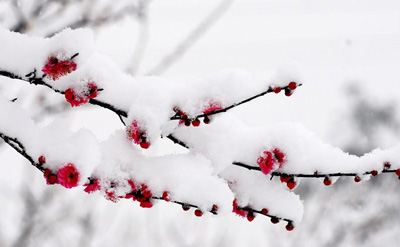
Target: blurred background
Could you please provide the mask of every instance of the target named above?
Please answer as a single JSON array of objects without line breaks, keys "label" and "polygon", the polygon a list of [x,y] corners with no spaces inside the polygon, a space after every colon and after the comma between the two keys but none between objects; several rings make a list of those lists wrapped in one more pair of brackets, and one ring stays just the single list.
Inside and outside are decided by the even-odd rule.
[{"label": "blurred background", "polygon": [[[11,30],[35,36],[50,37],[66,27],[85,27],[93,29],[98,49],[114,59],[122,69],[133,75],[161,75],[172,79],[195,76],[218,71],[225,68],[240,68],[253,74],[258,78],[268,78],[278,69],[296,66],[301,73],[304,84],[291,98],[281,95],[268,95],[231,111],[248,125],[260,126],[287,121],[299,122],[314,132],[324,141],[353,154],[362,155],[376,148],[386,148],[397,144],[400,136],[399,102],[398,98],[400,63],[400,2],[395,0],[339,0],[335,1],[315,0],[99,0],[0,0],[0,25]],[[292,232],[286,232],[284,224],[272,225],[268,218],[259,216],[251,223],[234,215],[217,217],[207,214],[199,218],[175,205],[159,202],[151,209],[142,209],[135,203],[123,201],[114,204],[97,194],[87,195],[80,188],[68,190],[54,186],[47,186],[41,174],[7,145],[0,141],[0,246],[251,246],[398,246],[400,226],[400,184],[395,176],[381,175],[359,185],[344,177],[331,187],[326,187],[319,181],[305,179],[295,191],[304,201],[305,211],[302,223]],[[0,93],[9,98],[18,98],[18,102],[31,113],[37,124],[43,126],[57,119],[68,121],[73,129],[89,128],[102,140],[122,126],[115,115],[95,107],[70,108],[61,96],[44,89],[17,82],[10,85],[0,80]],[[160,144],[149,155],[184,151],[167,144]]]}]

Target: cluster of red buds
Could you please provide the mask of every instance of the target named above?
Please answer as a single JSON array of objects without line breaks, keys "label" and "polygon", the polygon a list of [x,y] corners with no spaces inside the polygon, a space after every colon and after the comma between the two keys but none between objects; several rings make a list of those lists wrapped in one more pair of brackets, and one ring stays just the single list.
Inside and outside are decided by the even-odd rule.
[{"label": "cluster of red buds", "polygon": [[139,189],[137,189],[133,181],[134,180],[130,180],[128,181],[132,189],[132,192],[126,195],[125,198],[128,199],[132,199],[139,202],[141,207],[146,208],[151,208],[153,205],[153,203],[151,199],[152,195],[153,195],[151,190],[150,190],[146,184],[141,184],[139,187]]},{"label": "cluster of red buds", "polygon": [[[147,185],[143,183],[137,186],[133,180],[131,178],[127,181],[130,187],[130,192],[122,196],[117,196],[113,190],[119,184],[115,182],[111,182],[109,190],[105,189],[105,198],[111,201],[116,202],[120,199],[131,199],[139,202],[141,207],[145,208],[149,208],[153,207],[153,203],[154,199],[161,199],[169,203],[172,199],[172,194],[167,190],[162,193],[161,197],[156,196],[154,198],[153,193]],[[84,190],[85,192],[90,193],[101,189],[99,182],[99,178],[89,178],[89,182],[85,184],[86,188]],[[174,202],[182,205],[182,210],[187,211],[191,208],[197,206],[186,203]],[[218,205],[214,204],[211,209],[210,212],[217,215],[218,209]],[[198,217],[203,216],[203,211],[198,208],[193,213]]]},{"label": "cluster of red buds", "polygon": [[[123,196],[118,196],[111,190],[106,190],[105,193],[105,198],[114,202],[118,201],[118,199],[132,199],[133,201],[137,201],[139,202],[141,207],[146,208],[150,208],[153,206],[153,202],[152,198],[153,194],[146,184],[141,184],[140,186],[136,186],[136,185],[132,179],[128,179],[128,183],[130,187],[130,192]],[[165,201],[170,200],[170,197],[169,192],[164,192],[163,196],[165,196]],[[110,186],[112,188],[116,187],[117,183],[112,182]]]},{"label": "cluster of red buds", "polygon": [[280,177],[280,180],[282,183],[286,183],[287,187],[291,190],[292,190],[296,187],[297,183],[294,177],[292,176],[290,176],[286,174],[282,174]]},{"label": "cluster of red buds", "polygon": [[129,140],[133,141],[134,143],[139,145],[144,149],[148,149],[150,146],[150,142],[148,142],[146,132],[140,128],[137,121],[135,120],[134,120],[131,125],[126,126],[126,132]]},{"label": "cluster of red buds", "polygon": [[[173,109],[175,113],[174,117],[180,119],[179,122],[180,125],[184,125],[189,127],[191,125],[195,127],[199,126],[201,122],[198,117],[194,118],[190,118],[187,113],[183,111],[178,107],[174,107]],[[203,123],[208,124],[211,122],[211,118],[207,115],[218,110],[222,110],[223,108],[222,104],[220,102],[210,101],[203,111],[204,116]]]},{"label": "cluster of red buds", "polygon": [[68,74],[76,70],[77,66],[77,65],[74,61],[70,60],[65,60],[61,61],[56,58],[57,57],[51,56],[48,60],[45,66],[42,68],[42,72],[45,73],[46,77],[55,81],[56,80],[63,76]]},{"label": "cluster of red buds", "polygon": [[216,111],[224,109],[223,108],[223,107],[221,103],[217,101],[209,101],[208,104],[203,111],[204,114],[209,114]]},{"label": "cluster of red buds", "polygon": [[98,190],[100,190],[101,187],[99,183],[99,179],[97,178],[93,179],[89,178],[89,182],[84,184],[85,188],[86,187],[84,190],[84,191],[89,194]]},{"label": "cluster of red buds", "polygon": [[[233,204],[233,208],[232,212],[242,217],[246,217],[249,222],[253,221],[255,217],[254,211],[249,207],[240,207],[237,202],[237,199],[234,199]],[[263,211],[265,214],[266,216],[268,213],[268,209],[264,208]]]},{"label": "cluster of red buds", "polygon": [[[141,207],[146,208],[150,208],[153,206],[153,202],[152,197],[153,199],[153,194],[149,187],[145,184],[143,183],[138,186],[137,187],[135,183],[131,178],[128,182],[131,188],[131,192],[126,194],[124,197],[126,199],[132,199],[133,201],[137,201],[139,202]],[[171,201],[171,193],[167,191],[164,191],[161,198],[167,202]]]},{"label": "cluster of red buds", "polygon": [[[240,207],[238,204],[236,199],[234,199],[233,204],[233,212],[238,215],[242,217],[246,217],[249,222],[253,221],[255,217],[255,213],[258,213],[271,218],[271,223],[276,224],[280,222],[280,218],[276,216],[272,216],[268,214],[269,212],[267,208],[264,208],[260,211],[253,209],[248,206],[244,207]],[[286,230],[291,231],[295,228],[292,221],[285,219],[283,220],[287,221]]]},{"label": "cluster of red buds", "polygon": [[286,156],[280,149],[276,148],[271,151],[266,150],[262,152],[262,154],[258,157],[257,162],[262,172],[266,175],[270,174],[271,172],[272,171],[282,167],[283,163],[285,162]]},{"label": "cluster of red buds", "polygon": [[[191,207],[197,207],[192,205],[186,204],[182,204],[182,208],[185,212],[186,211],[190,210]],[[202,210],[198,208],[194,211],[195,216],[200,217],[204,214]],[[214,204],[211,209],[210,212],[213,214],[217,214],[218,210],[218,205]]]},{"label": "cluster of red buds", "polygon": [[[57,173],[54,173],[51,169],[47,168],[44,171],[44,178],[45,178],[48,185],[52,185],[57,183],[65,187],[66,188],[72,188],[78,186],[80,175],[79,171],[76,168],[74,164],[70,163],[68,163],[68,164],[59,169]],[[40,156],[38,159],[40,167],[41,166],[46,163],[46,159],[45,156]]]},{"label": "cluster of red buds", "polygon": [[285,92],[285,95],[289,97],[290,96],[292,95],[294,91],[297,87],[297,83],[295,82],[291,82],[285,87],[281,87],[277,86],[272,88],[273,92],[277,94],[280,93],[283,88]]},{"label": "cluster of red buds", "polygon": [[[331,180],[329,175],[330,174],[326,175],[323,181],[323,182],[325,186],[329,186],[332,184],[332,180]],[[391,167],[391,163],[387,161],[383,163],[383,171],[388,171]],[[364,173],[367,174],[369,174],[373,176],[374,177],[378,175],[379,174],[378,170],[373,170],[369,172]],[[357,183],[362,181],[362,177],[359,175],[354,175],[354,181]],[[399,177],[398,178],[400,181],[400,169],[398,169],[393,172]],[[317,174],[317,172],[314,173]],[[390,171],[392,172],[394,171]]]},{"label": "cluster of red buds", "polygon": [[[177,107],[174,107],[175,116],[173,117],[176,117],[180,119],[179,121],[179,125],[184,125],[190,127],[188,126],[193,125],[194,127],[198,127],[199,126],[201,122],[200,122],[199,118],[192,119],[188,117],[188,115]],[[204,123],[208,124],[211,121],[206,121],[205,117],[204,119]]]},{"label": "cluster of red buds", "polygon": [[89,82],[86,88],[83,92],[77,92],[70,88],[65,91],[65,97],[66,101],[70,103],[72,107],[87,103],[90,99],[95,98],[98,96],[98,91],[100,91],[97,86],[94,82]]},{"label": "cluster of red buds", "polygon": [[[391,167],[391,163],[387,161],[384,164],[384,168],[382,169],[386,170],[389,170]],[[400,179],[400,169],[397,169],[395,172],[395,173],[398,177],[399,181]],[[371,171],[371,173],[374,177],[375,176],[379,174],[378,173],[377,171]],[[373,172],[376,174],[376,175],[373,174]]]}]

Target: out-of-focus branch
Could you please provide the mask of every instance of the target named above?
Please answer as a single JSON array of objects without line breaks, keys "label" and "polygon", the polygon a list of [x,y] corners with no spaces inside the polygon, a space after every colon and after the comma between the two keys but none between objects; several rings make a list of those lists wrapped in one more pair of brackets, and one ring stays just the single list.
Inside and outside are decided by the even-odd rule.
[{"label": "out-of-focus branch", "polygon": [[203,20],[201,22],[195,29],[190,32],[188,36],[182,41],[152,69],[146,74],[150,75],[158,75],[163,73],[183,56],[195,43],[198,40],[218,21],[229,8],[232,4],[234,0],[222,0],[218,6]]},{"label": "out-of-focus branch", "polygon": [[15,14],[18,18],[18,21],[11,30],[15,31],[16,32],[23,32],[26,30],[28,23],[28,21],[24,15],[20,7],[20,3],[19,0],[12,0],[12,7]]},{"label": "out-of-focus branch", "polygon": [[[13,0],[12,4],[12,8],[15,13],[17,20],[16,24],[9,29],[16,32],[24,33],[28,32],[30,27],[34,24],[39,25],[42,23],[46,24],[61,20],[63,18],[68,14],[66,10],[71,6],[79,2],[81,5],[81,14],[78,13],[76,17],[65,23],[60,27],[50,30],[43,35],[49,37],[67,27],[73,28],[74,29],[86,26],[97,27],[119,20],[129,15],[134,15],[132,16],[140,15],[139,8],[133,4],[129,4],[119,10],[111,11],[113,6],[111,1],[109,5],[104,7],[103,11],[96,15],[92,14],[93,3],[86,4],[85,0],[77,1],[65,1],[49,0],[35,1],[30,10],[26,15],[22,11],[19,0]],[[48,13],[48,15],[43,15],[53,3],[57,8],[53,13]]]},{"label": "out-of-focus branch", "polygon": [[137,13],[136,14],[138,22],[139,30],[139,32],[134,50],[131,63],[128,66],[127,71],[128,71],[133,75],[137,73],[139,71],[140,65],[144,56],[148,41],[149,37],[148,14],[148,9],[149,1],[145,0],[141,0],[137,9]]}]

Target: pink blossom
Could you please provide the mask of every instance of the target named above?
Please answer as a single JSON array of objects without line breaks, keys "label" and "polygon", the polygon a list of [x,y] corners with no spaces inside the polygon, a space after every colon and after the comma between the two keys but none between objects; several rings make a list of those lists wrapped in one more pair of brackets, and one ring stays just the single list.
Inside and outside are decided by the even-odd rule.
[{"label": "pink blossom", "polygon": [[262,173],[263,173],[266,175],[267,175],[273,170],[277,167],[275,167],[277,162],[277,161],[273,155],[270,151],[264,151],[262,155],[257,159],[257,163],[261,169]]},{"label": "pink blossom", "polygon": [[89,102],[89,97],[85,96],[80,96],[72,89],[70,88],[65,91],[65,95],[66,101],[70,103],[72,107],[82,105],[80,104],[84,104],[88,102]]},{"label": "pink blossom", "polygon": [[131,125],[127,126],[126,129],[127,134],[129,139],[132,140],[136,144],[140,144],[142,140],[141,139],[141,131],[136,120],[134,120]]},{"label": "pink blossom", "polygon": [[280,149],[276,148],[273,151],[273,153],[275,157],[279,164],[280,169],[281,168],[283,163],[285,162],[286,158],[285,152],[284,154]]},{"label": "pink blossom", "polygon": [[97,85],[93,82],[90,82],[88,85],[88,91],[87,95],[89,99],[96,98],[98,94],[98,89]]},{"label": "pink blossom", "polygon": [[234,199],[233,204],[233,210],[232,212],[243,217],[246,217],[248,213],[249,212],[245,210],[240,207],[239,206],[236,199]]},{"label": "pink blossom", "polygon": [[92,180],[91,179],[90,183],[86,184],[83,185],[87,187],[83,190],[86,191],[84,192],[91,193],[95,191],[100,190],[99,180],[98,179]]},{"label": "pink blossom", "polygon": [[69,163],[67,165],[61,168],[58,172],[58,183],[66,188],[70,188],[75,187],[78,185],[79,179],[79,172],[74,165],[75,164]]},{"label": "pink blossom", "polygon": [[206,114],[219,110],[223,109],[223,107],[221,103],[216,101],[211,101],[207,104],[209,105],[204,109],[206,110],[203,110],[203,113]]},{"label": "pink blossom", "polygon": [[60,61],[55,57],[51,56],[45,66],[42,68],[42,72],[45,73],[47,78],[54,80],[54,81],[58,79],[62,76],[66,75],[76,70],[77,64],[73,61],[66,60],[64,61]]},{"label": "pink blossom", "polygon": [[105,191],[105,197],[106,199],[111,201],[113,202],[117,202],[118,200],[119,199],[115,196],[114,192]]}]

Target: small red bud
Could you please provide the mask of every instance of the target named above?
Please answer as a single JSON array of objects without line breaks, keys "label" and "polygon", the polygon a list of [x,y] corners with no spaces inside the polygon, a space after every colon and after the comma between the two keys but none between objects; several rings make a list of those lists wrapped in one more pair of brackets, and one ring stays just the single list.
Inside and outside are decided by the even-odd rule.
[{"label": "small red bud", "polygon": [[162,197],[164,200],[168,202],[171,201],[171,197],[169,192],[168,191],[164,191]]},{"label": "small red bud", "polygon": [[323,182],[325,186],[329,186],[333,183],[332,182],[329,177],[325,177]]},{"label": "small red bud", "polygon": [[148,149],[150,147],[150,143],[148,142],[141,142],[140,144],[141,148],[146,149]]},{"label": "small red bud", "polygon": [[145,198],[150,198],[152,195],[151,191],[149,190],[147,190],[143,192],[142,193]]},{"label": "small red bud", "polygon": [[199,119],[195,119],[192,123],[192,124],[194,127],[198,127],[200,124],[200,120]]},{"label": "small red bud", "polygon": [[154,204],[150,201],[142,201],[141,203],[140,201],[140,206],[144,208],[151,208],[153,205]]},{"label": "small red bud", "polygon": [[203,121],[205,124],[209,124],[211,121],[211,119],[207,116],[205,116],[203,120]]},{"label": "small red bud", "polygon": [[184,211],[188,211],[190,208],[191,207],[185,204],[181,206],[183,207],[182,208]]},{"label": "small red bud", "polygon": [[275,224],[279,223],[279,219],[276,217],[271,217],[271,221],[274,225]]},{"label": "small red bud", "polygon": [[377,176],[378,175],[378,171],[376,170],[372,170],[371,173],[372,176]]},{"label": "small red bud", "polygon": [[268,213],[268,209],[267,208],[263,208],[261,211],[262,214],[267,215]]},{"label": "small red bud", "polygon": [[295,90],[297,87],[297,86],[296,82],[291,82],[288,84],[288,88],[291,90]]},{"label": "small red bud", "polygon": [[273,89],[274,93],[276,93],[277,94],[281,92],[281,87],[276,87]]},{"label": "small red bud", "polygon": [[196,209],[194,213],[197,217],[201,217],[203,214],[203,213],[200,209]]},{"label": "small red bud", "polygon": [[384,163],[384,169],[390,169],[391,165],[391,163],[387,161]]},{"label": "small red bud", "polygon": [[288,231],[292,231],[294,228],[293,223],[292,222],[288,222],[286,226],[286,230]]},{"label": "small red bud", "polygon": [[211,213],[216,214],[218,210],[218,206],[215,204],[212,206]]},{"label": "small red bud", "polygon": [[361,177],[357,176],[355,176],[354,179],[355,183],[356,181],[357,183],[361,181]]},{"label": "small red bud", "polygon": [[290,178],[288,182],[287,183],[287,187],[291,190],[295,188],[296,187],[296,183],[293,178]]},{"label": "small red bud", "polygon": [[45,155],[44,157],[43,155],[38,158],[39,163],[43,164],[47,162],[46,161]]},{"label": "small red bud", "polygon": [[55,184],[57,181],[57,176],[53,174],[52,174],[50,175],[49,175],[48,179],[48,183],[51,185]]},{"label": "small red bud", "polygon": [[285,89],[285,95],[289,97],[290,96],[294,93],[290,90],[291,89],[285,88]]},{"label": "small red bud", "polygon": [[251,211],[249,211],[247,215],[247,219],[250,223],[251,222],[254,220],[255,216],[253,212]]},{"label": "small red bud", "polygon": [[75,100],[76,94],[73,89],[70,89],[70,88],[66,90],[65,93],[65,97],[68,102],[71,101]]},{"label": "small red bud", "polygon": [[280,177],[281,184],[282,183],[287,183],[290,179],[290,177],[286,174],[282,174]]},{"label": "small red bud", "polygon": [[400,169],[397,169],[395,172],[396,175],[400,177]]}]

